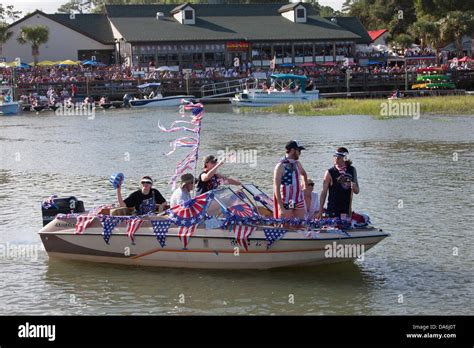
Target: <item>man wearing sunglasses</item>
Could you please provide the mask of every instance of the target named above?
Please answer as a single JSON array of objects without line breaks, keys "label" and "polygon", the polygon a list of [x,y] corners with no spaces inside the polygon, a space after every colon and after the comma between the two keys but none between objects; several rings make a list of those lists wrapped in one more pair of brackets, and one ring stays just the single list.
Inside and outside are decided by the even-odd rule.
[{"label": "man wearing sunglasses", "polygon": [[156,210],[162,211],[166,205],[166,199],[162,195],[157,189],[152,188],[153,182],[152,178],[149,176],[143,176],[140,181],[141,185],[141,189],[136,191],[132,193],[123,201],[121,191],[121,186],[118,186],[117,191],[117,199],[119,203],[120,207],[136,208],[135,209],[138,215],[144,215]]},{"label": "man wearing sunglasses", "polygon": [[[348,216],[352,215],[352,193],[357,194],[359,193],[359,189],[356,169],[352,166],[352,162],[348,158],[348,150],[344,147],[339,147],[333,155],[333,162],[334,166],[326,171],[324,176],[323,187],[320,197],[320,207],[324,206],[328,192],[329,194],[326,214],[331,217],[341,217],[341,213]],[[322,218],[323,209],[320,209],[317,217]]]}]

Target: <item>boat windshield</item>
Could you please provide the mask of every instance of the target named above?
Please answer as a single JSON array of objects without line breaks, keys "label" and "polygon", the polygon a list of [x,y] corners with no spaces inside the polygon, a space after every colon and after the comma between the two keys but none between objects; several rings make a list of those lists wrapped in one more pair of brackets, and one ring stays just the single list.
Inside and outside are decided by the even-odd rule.
[{"label": "boat windshield", "polygon": [[221,188],[213,191],[214,193],[214,198],[210,204],[207,210],[207,214],[210,216],[221,217],[225,217],[224,212],[228,212],[228,209],[232,209],[234,207],[244,207],[249,210],[254,211],[253,205],[246,195],[238,191],[236,192],[229,188]]},{"label": "boat windshield", "polygon": [[[273,201],[266,193],[262,191],[259,187],[252,184],[242,184],[243,189],[250,194],[255,201],[257,206],[261,206],[265,208],[271,213],[273,213],[273,205],[274,207]],[[259,208],[258,210],[260,214],[261,213],[261,209]]]}]

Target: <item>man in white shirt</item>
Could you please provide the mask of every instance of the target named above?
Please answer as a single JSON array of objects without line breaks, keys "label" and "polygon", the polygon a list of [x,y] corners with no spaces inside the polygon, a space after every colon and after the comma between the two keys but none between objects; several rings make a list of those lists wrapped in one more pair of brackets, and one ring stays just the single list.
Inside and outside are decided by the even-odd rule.
[{"label": "man in white shirt", "polygon": [[173,207],[177,205],[183,205],[184,202],[188,201],[191,197],[190,193],[193,189],[194,185],[197,181],[192,174],[186,173],[181,176],[179,186],[173,193],[170,200],[170,206]]}]

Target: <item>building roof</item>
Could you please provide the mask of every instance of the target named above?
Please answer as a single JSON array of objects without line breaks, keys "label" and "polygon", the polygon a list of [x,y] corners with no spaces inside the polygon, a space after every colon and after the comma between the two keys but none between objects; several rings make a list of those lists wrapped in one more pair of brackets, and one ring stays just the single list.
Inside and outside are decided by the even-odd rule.
[{"label": "building roof", "polygon": [[[247,40],[251,41],[270,40],[357,40],[362,38],[358,35],[317,15],[311,6],[305,6],[307,11],[307,23],[295,23],[283,17],[278,11],[285,3],[271,4],[192,4],[196,12],[196,23],[192,25],[184,25],[176,21],[170,13],[177,5],[106,5],[106,13],[113,24],[128,42],[186,41],[199,40],[203,41],[228,40]],[[157,20],[156,12],[163,12],[164,16]]]},{"label": "building roof", "polygon": [[368,35],[369,35],[372,41],[372,42],[376,40],[382,35],[389,31],[386,29],[382,29],[378,30],[368,31]]},{"label": "building roof", "polygon": [[279,13],[283,13],[292,10],[294,10],[297,6],[301,4],[301,2],[296,2],[298,3],[292,3],[281,6],[278,11]]},{"label": "building roof", "polygon": [[185,3],[183,4],[178,6],[174,8],[170,11],[170,15],[171,13],[172,15],[180,11],[185,9],[187,6],[191,6],[190,5],[189,3]]},{"label": "building roof", "polygon": [[79,33],[103,44],[114,44],[114,39],[109,20],[104,14],[75,14],[75,19],[70,19],[70,14],[47,14],[39,10],[37,10],[32,13],[9,25],[10,28],[17,25],[29,18],[35,15],[41,15],[67,27]]},{"label": "building roof", "polygon": [[336,24],[347,30],[348,30],[360,36],[360,38],[356,40],[356,44],[371,44],[372,40],[367,31],[363,25],[357,17],[335,16],[337,17],[324,17],[329,20],[333,19],[331,18],[336,18]]}]

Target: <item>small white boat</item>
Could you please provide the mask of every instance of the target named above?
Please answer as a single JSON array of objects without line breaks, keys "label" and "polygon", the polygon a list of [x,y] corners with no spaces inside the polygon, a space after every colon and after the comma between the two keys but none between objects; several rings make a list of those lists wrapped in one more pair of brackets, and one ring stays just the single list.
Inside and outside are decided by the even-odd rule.
[{"label": "small white boat", "polygon": [[263,107],[278,104],[285,104],[303,102],[308,102],[313,100],[317,100],[320,98],[318,90],[306,90],[306,83],[307,77],[298,75],[286,74],[271,74],[272,84],[271,89],[261,88],[254,88],[246,89],[242,92],[237,94],[234,98],[231,98],[231,103],[236,106]]},{"label": "small white boat", "polygon": [[196,98],[192,95],[181,95],[165,97],[161,94],[161,83],[147,83],[137,86],[141,94],[147,96],[147,98],[131,99],[125,98],[126,102],[132,107],[138,108],[151,107],[168,107],[177,106],[181,105],[181,101],[184,99],[191,99]]},{"label": "small white boat", "polygon": [[19,103],[14,101],[13,102],[13,97],[12,88],[9,86],[0,86],[0,114],[3,115],[14,115],[19,113],[21,109]]},{"label": "small white boat", "polygon": [[[201,221],[183,248],[181,220],[173,220],[174,207],[165,215],[152,215],[140,217],[143,221],[140,228],[135,232],[133,242],[127,233],[127,216],[113,217],[122,220],[113,231],[107,244],[104,240],[104,222],[108,217],[104,215],[92,216],[90,225],[81,234],[76,234],[77,214],[67,215],[59,215],[38,233],[50,258],[64,259],[108,263],[162,267],[217,269],[267,269],[294,266],[306,266],[354,260],[388,236],[388,234],[368,224],[361,226],[342,228],[328,225],[317,228],[286,229],[278,225],[264,223],[271,220],[271,200],[254,185],[243,185],[243,190],[236,192],[228,188],[217,189],[205,195],[211,200],[200,211]],[[153,224],[169,221],[171,217],[174,222],[165,233],[166,239],[163,247]],[[242,222],[251,215],[253,223],[225,225],[226,221],[240,216]],[[244,228],[252,229],[248,238],[240,238]],[[188,211],[183,216],[189,217]]]}]

